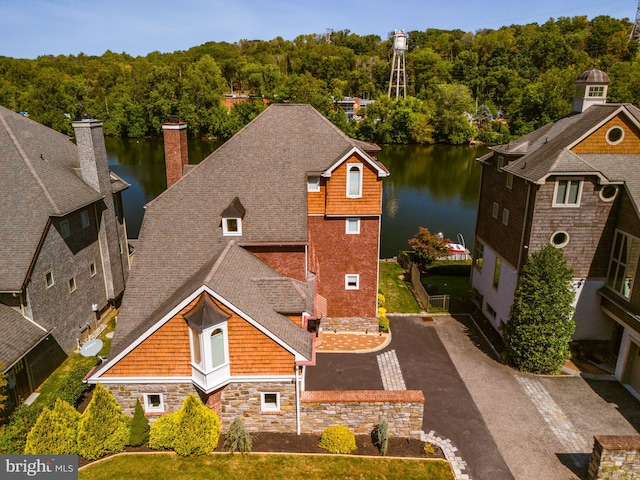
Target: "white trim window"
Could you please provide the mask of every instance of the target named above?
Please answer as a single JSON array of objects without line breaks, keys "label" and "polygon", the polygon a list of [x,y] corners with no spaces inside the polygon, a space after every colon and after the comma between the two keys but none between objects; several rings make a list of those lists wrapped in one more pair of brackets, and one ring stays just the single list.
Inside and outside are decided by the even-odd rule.
[{"label": "white trim window", "polygon": [[80,212],[81,222],[82,228],[85,228],[89,226],[90,222],[89,218],[89,214],[87,210],[84,210]]},{"label": "white trim window", "polygon": [[558,179],[555,184],[553,206],[556,207],[579,207],[580,203],[583,186],[583,179],[564,179]]},{"label": "white trim window", "polygon": [[493,218],[497,219],[498,217],[499,209],[499,205],[497,202],[493,202],[492,210],[492,214]]},{"label": "white trim window", "polygon": [[358,198],[362,197],[362,188],[363,166],[362,164],[351,163],[347,165],[347,189],[346,194],[347,198]]},{"label": "white trim window", "polygon": [[358,218],[347,218],[345,224],[345,233],[348,234],[360,234],[360,219]]},{"label": "white trim window", "polygon": [[69,238],[71,234],[69,222],[68,220],[63,220],[60,224],[60,232],[63,238]]},{"label": "white trim window", "polygon": [[55,283],[54,278],[52,271],[53,270],[50,270],[45,273],[45,280],[46,288],[48,289],[54,286]]},{"label": "white trim window", "polygon": [[606,284],[609,288],[613,290],[627,299],[630,299],[636,274],[637,267],[640,254],[640,240],[619,230],[616,230],[609,266]]},{"label": "white trim window", "polygon": [[165,411],[164,399],[162,393],[143,393],[143,403],[145,412],[150,413],[160,413]]},{"label": "white trim window", "polygon": [[71,277],[68,281],[69,292],[71,293],[75,292],[77,288],[76,281],[75,277]]},{"label": "white trim window", "polygon": [[510,190],[513,188],[513,174],[509,173],[507,173],[506,180],[506,188]]},{"label": "white trim window", "polygon": [[359,274],[346,274],[345,277],[345,289],[348,290],[358,290],[359,288]]},{"label": "white trim window", "polygon": [[223,235],[228,236],[242,236],[242,218],[222,218]]},{"label": "white trim window", "polygon": [[509,213],[510,213],[509,209],[505,208],[503,209],[502,218],[502,223],[506,226],[508,226],[509,220]]},{"label": "white trim window", "polygon": [[271,413],[280,412],[280,394],[277,392],[261,392],[261,412],[266,413]]},{"label": "white trim window", "polygon": [[92,277],[96,275],[97,273],[97,269],[95,261],[90,264],[90,276]]},{"label": "white trim window", "polygon": [[320,177],[318,176],[309,176],[307,180],[307,191],[310,192],[319,192],[321,191],[320,186]]}]

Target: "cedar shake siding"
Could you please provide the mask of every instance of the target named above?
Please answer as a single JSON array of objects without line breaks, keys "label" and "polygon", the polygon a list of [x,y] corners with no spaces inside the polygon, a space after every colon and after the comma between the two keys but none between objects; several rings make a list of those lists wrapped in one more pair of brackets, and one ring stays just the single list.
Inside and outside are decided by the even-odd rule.
[{"label": "cedar shake siding", "polygon": [[[372,167],[358,157],[354,155],[333,171],[330,178],[327,182],[326,193],[326,215],[345,215],[350,216],[378,214],[379,216],[382,212],[382,181]],[[362,171],[362,195],[358,198],[347,198],[347,167],[352,164],[360,164],[363,166]]]},{"label": "cedar shake siding", "polygon": [[[316,274],[317,286],[317,293],[328,300],[328,317],[376,317],[377,312],[378,236],[380,221],[378,217],[360,217],[360,234],[345,234],[345,218],[309,217],[308,221],[310,244],[310,269]],[[345,278],[346,274],[359,274],[359,290],[345,290]]]},{"label": "cedar shake siding", "polygon": [[[636,154],[640,153],[640,132],[637,128],[626,115],[619,114],[600,127],[586,138],[570,150],[577,154]],[[607,132],[614,126],[619,126],[624,128],[627,133],[622,140],[618,144],[612,145],[607,142],[606,137]]]},{"label": "cedar shake siding", "polygon": [[245,248],[281,274],[281,275],[301,281],[306,283],[306,253],[304,245],[298,246],[255,246],[245,246]]},{"label": "cedar shake siding", "polygon": [[326,209],[325,204],[326,202],[327,180],[331,180],[320,176],[320,192],[307,192],[307,206],[309,215],[313,215],[324,214]]}]

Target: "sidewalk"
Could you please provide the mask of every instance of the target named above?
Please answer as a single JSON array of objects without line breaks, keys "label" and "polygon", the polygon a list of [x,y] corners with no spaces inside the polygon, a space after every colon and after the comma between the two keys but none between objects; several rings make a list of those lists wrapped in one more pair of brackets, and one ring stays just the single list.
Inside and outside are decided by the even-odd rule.
[{"label": "sidewalk", "polygon": [[327,352],[336,353],[357,353],[374,352],[382,349],[388,345],[391,340],[391,333],[372,334],[358,333],[328,333],[322,332],[319,341],[316,345],[316,351],[319,353]]}]

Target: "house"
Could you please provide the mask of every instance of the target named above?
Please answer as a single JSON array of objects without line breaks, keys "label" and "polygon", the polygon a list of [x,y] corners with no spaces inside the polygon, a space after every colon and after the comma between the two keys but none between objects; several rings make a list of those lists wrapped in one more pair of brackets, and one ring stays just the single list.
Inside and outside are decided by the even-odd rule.
[{"label": "house", "polygon": [[509,143],[492,148],[492,152],[479,159],[482,165],[482,176],[477,219],[472,284],[481,310],[497,330],[507,321],[521,269],[529,254],[550,243],[563,251],[565,258],[574,275],[576,340],[598,340],[607,343],[609,351],[617,358],[615,373],[617,379],[640,393],[640,288],[634,288],[640,272],[637,268],[640,246],[640,109],[630,104],[606,104],[609,77],[601,70],[588,70],[578,78],[572,114]]},{"label": "house", "polygon": [[129,267],[125,222],[123,218],[121,192],[129,185],[108,169],[101,122],[90,120],[74,122],[77,146],[66,136],[0,106],[0,160],[4,173],[0,179],[0,323],[0,362],[9,382],[9,410],[21,399],[25,399],[60,363],[67,355],[78,347],[78,343],[95,325],[96,314],[119,299],[124,289]]},{"label": "house", "polygon": [[186,124],[175,121],[164,125],[168,189],[146,206],[135,262],[123,301],[109,357],[87,380],[109,388],[125,412],[132,412],[138,398],[149,416],[175,411],[188,393],[193,392],[220,415],[224,428],[240,415],[249,430],[295,431],[300,421],[300,401],[306,366],[314,363],[316,328],[334,320],[362,326],[362,331],[377,324],[379,234],[382,209],[382,181],[389,173],[372,155],[379,147],[349,138],[309,105],[273,104],[197,166],[186,165]]}]

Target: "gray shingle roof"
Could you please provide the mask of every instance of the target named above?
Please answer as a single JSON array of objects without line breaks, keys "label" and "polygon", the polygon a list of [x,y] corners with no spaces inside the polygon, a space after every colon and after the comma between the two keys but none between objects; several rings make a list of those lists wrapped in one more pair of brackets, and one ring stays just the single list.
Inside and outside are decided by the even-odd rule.
[{"label": "gray shingle roof", "polygon": [[[47,227],[50,216],[61,216],[90,204],[100,199],[101,195],[82,181],[78,173],[79,167],[77,148],[68,137],[12,111],[0,106],[0,165],[4,174],[0,177],[0,262],[0,291],[16,292],[21,290],[39,243]],[[129,186],[117,176],[111,180],[115,190],[120,190]]]},{"label": "gray shingle roof", "polygon": [[[158,320],[160,312],[168,313],[194,285],[206,281],[207,271],[227,246],[230,238],[222,235],[221,214],[238,196],[246,212],[242,221],[242,236],[235,238],[241,243],[303,243],[307,241],[307,173],[325,171],[355,147],[361,150],[376,151],[375,146],[352,140],[309,105],[276,104],[269,107],[238,133],[194,168],[188,169],[183,178],[147,205],[134,262],[124,297],[113,346],[122,349]],[[307,333],[289,321],[285,324],[276,310],[296,304],[301,299],[265,297],[265,278],[277,278],[266,264],[233,270],[229,258],[220,265],[235,282],[226,283],[216,274],[214,285],[240,308],[248,313],[305,355],[309,346]],[[272,280],[281,292],[284,281]],[[268,274],[259,274],[265,267],[270,270]],[[245,255],[241,261],[251,261]]]},{"label": "gray shingle roof", "polygon": [[27,352],[49,334],[24,317],[17,311],[8,306],[0,303],[0,343],[0,358],[1,370],[6,371],[9,367],[23,356]]}]

